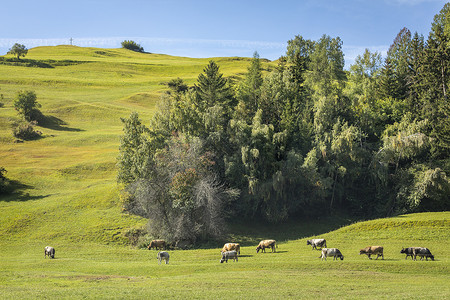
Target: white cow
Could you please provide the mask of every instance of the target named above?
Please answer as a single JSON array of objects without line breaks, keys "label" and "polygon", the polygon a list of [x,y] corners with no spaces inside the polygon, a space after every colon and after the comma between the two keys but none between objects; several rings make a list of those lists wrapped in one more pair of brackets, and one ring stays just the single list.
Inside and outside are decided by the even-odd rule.
[{"label": "white cow", "polygon": [[222,257],[219,263],[228,262],[228,259],[233,259],[233,261],[238,261],[238,255],[236,251],[235,250],[231,251],[227,251],[222,253]]},{"label": "white cow", "polygon": [[165,251],[160,251],[159,253],[158,251],[157,258],[160,265],[161,263],[162,262],[160,261],[165,260],[165,264],[168,264],[169,263],[169,259],[170,257],[169,253]]},{"label": "white cow", "polygon": [[331,257],[331,256],[335,257],[332,259],[334,260],[339,257],[342,261],[344,258],[344,257],[340,251],[339,249],[335,248],[324,248],[323,247],[321,256],[318,258],[325,259],[325,261],[327,257]]}]

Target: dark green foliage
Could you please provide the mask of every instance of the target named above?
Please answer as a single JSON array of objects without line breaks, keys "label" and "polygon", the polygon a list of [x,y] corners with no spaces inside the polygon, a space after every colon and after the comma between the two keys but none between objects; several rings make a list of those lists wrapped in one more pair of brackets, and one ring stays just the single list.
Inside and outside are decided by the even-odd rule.
[{"label": "dark green foliage", "polygon": [[31,121],[29,122],[21,122],[15,126],[13,128],[13,136],[19,139],[24,140],[33,140],[38,138],[42,136],[42,132],[35,130],[35,126],[37,125],[37,121]]},{"label": "dark green foliage", "polygon": [[34,91],[19,91],[16,95],[14,102],[14,107],[18,112],[19,114],[23,116],[26,121],[38,121],[38,117],[42,115],[38,109],[41,105],[37,101],[37,97]]},{"label": "dark green foliage", "polygon": [[[275,223],[291,218],[344,212],[358,217],[369,218],[405,212],[450,209],[448,198],[450,186],[449,173],[450,130],[448,93],[450,73],[450,3],[436,16],[428,40],[403,28],[395,39],[383,63],[380,54],[365,50],[345,72],[341,40],[324,35],[317,41],[304,40],[300,35],[288,42],[286,57],[281,58],[277,68],[263,76],[260,59],[256,51],[244,79],[233,86],[224,78],[215,62],[211,61],[199,76],[193,90],[189,90],[180,78],[168,83],[170,91],[163,95],[148,132],[139,136],[148,136],[142,144],[153,145],[144,156],[132,154],[137,160],[135,170],[144,166],[144,160],[150,172],[131,171],[129,182],[130,204],[142,200],[137,195],[151,195],[153,203],[152,209],[159,212],[153,219],[153,225],[168,228],[171,213],[181,217],[177,210],[206,212],[196,204],[194,195],[195,187],[202,178],[214,178],[214,183],[209,179],[210,187],[221,185],[240,191],[238,201],[222,203],[221,210],[240,217],[261,218]],[[193,219],[201,225],[206,221],[185,216],[175,223],[192,228]],[[197,157],[206,157],[210,163],[207,168],[198,168]],[[156,233],[163,236],[176,236],[173,231]],[[130,154],[142,147],[130,145]],[[197,159],[185,157],[196,150]],[[140,123],[132,126],[140,128]]]},{"label": "dark green foliage", "polygon": [[144,52],[144,49],[140,45],[135,42],[131,40],[124,40],[121,44],[122,48],[123,48],[134,51],[139,52]]},{"label": "dark green foliage", "polygon": [[5,174],[7,173],[6,169],[4,167],[0,167],[0,194],[4,194],[10,192],[11,187],[10,185],[10,181],[6,178]]},{"label": "dark green foliage", "polygon": [[15,43],[12,48],[8,51],[8,54],[11,54],[17,56],[17,59],[20,60],[20,57],[25,57],[26,53],[27,55],[28,50],[25,45],[20,44],[16,43]]}]

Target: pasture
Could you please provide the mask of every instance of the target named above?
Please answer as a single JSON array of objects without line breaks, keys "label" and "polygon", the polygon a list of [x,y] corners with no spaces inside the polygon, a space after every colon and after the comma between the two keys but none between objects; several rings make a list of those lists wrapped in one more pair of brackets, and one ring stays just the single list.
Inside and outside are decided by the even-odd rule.
[{"label": "pasture", "polygon": [[[389,298],[428,298],[441,299],[450,297],[450,249],[450,212],[422,213],[356,223],[346,226],[351,221],[338,219],[317,221],[297,220],[279,226],[241,223],[231,224],[229,241],[241,242],[242,247],[239,262],[219,263],[222,244],[212,244],[206,249],[170,251],[170,264],[157,265],[156,252],[130,247],[125,232],[144,225],[146,220],[123,213],[115,180],[119,140],[122,130],[121,118],[136,110],[147,125],[159,96],[167,87],[163,84],[179,76],[191,86],[209,60],[140,53],[119,49],[104,49],[60,46],[31,48],[26,58],[47,63],[51,68],[30,67],[0,64],[0,116],[0,165],[9,172],[5,175],[19,187],[15,194],[0,197],[0,299],[67,298],[136,299],[147,298],[225,298],[230,299],[255,298],[361,298],[366,297]],[[19,118],[11,105],[17,90],[35,90],[47,122],[37,128],[44,133],[41,139],[14,144],[10,125]],[[338,247],[346,258],[342,261],[321,261],[319,251],[312,251],[305,241],[311,237],[326,238],[328,247]],[[245,73],[251,59],[231,58],[214,58],[227,78],[238,78]],[[399,253],[402,247],[427,246],[435,256],[436,261],[411,261]],[[364,255],[359,256],[359,249],[370,245],[384,245],[385,260],[370,260]],[[255,253],[259,239],[273,238],[278,241],[277,253]],[[56,248],[55,259],[44,259],[44,248],[47,244]],[[277,63],[263,62],[264,69],[274,68]]]}]

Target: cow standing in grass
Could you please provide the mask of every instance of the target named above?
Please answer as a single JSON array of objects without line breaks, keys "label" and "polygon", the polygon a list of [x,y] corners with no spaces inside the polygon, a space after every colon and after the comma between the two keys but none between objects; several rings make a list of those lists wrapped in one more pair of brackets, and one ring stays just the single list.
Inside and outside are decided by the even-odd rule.
[{"label": "cow standing in grass", "polygon": [[223,247],[223,249],[221,251],[222,253],[227,251],[231,251],[235,250],[239,255],[240,253],[240,244],[236,243],[226,243]]},{"label": "cow standing in grass", "polygon": [[413,249],[416,247],[410,247],[406,248],[401,248],[403,249],[399,252],[402,254],[406,254],[405,260],[409,257],[407,256],[411,256],[412,260],[413,258]]},{"label": "cow standing in grass", "polygon": [[50,246],[46,246],[44,249],[44,257],[46,258],[48,255],[50,258],[54,258],[55,254],[55,250],[54,248]]},{"label": "cow standing in grass", "polygon": [[321,254],[320,258],[323,260],[329,257],[333,256],[333,260],[335,260],[339,257],[342,261],[344,258],[344,257],[338,248],[323,248]]},{"label": "cow standing in grass", "polygon": [[262,250],[262,252],[265,252],[265,248],[271,248],[272,250],[272,252],[276,252],[275,248],[276,246],[276,241],[274,240],[262,240],[257,247],[256,250],[257,254],[259,251],[260,250]]},{"label": "cow standing in grass", "polygon": [[222,257],[220,261],[220,263],[226,262],[227,264],[228,260],[228,259],[232,259],[237,262],[238,260],[238,255],[236,251],[234,250],[232,251],[227,251],[222,253]]},{"label": "cow standing in grass", "polygon": [[168,265],[170,256],[168,252],[164,251],[160,251],[160,253],[159,251],[157,255],[158,263],[159,264],[161,264],[161,261],[164,260],[166,265],[167,263]]},{"label": "cow standing in grass", "polygon": [[163,240],[152,240],[148,246],[148,250],[152,250],[150,249],[155,248],[157,251],[159,247],[160,251],[161,249],[165,249],[166,245],[166,242]]},{"label": "cow standing in grass", "polygon": [[413,254],[414,258],[412,259],[417,260],[416,258],[417,256],[421,257],[421,259],[422,261],[424,257],[425,257],[427,261],[429,257],[432,261],[434,261],[434,257],[431,253],[429,249],[424,247],[414,247],[413,250]]},{"label": "cow standing in grass", "polygon": [[325,239],[310,239],[312,240],[307,240],[307,245],[311,245],[312,246],[312,250],[316,249],[317,250],[321,250],[316,247],[325,248],[327,247]]},{"label": "cow standing in grass", "polygon": [[360,249],[360,255],[363,254],[369,255],[368,256],[368,258],[372,260],[371,255],[377,255],[376,260],[380,255],[384,261],[383,248],[382,246],[369,246],[363,249]]}]

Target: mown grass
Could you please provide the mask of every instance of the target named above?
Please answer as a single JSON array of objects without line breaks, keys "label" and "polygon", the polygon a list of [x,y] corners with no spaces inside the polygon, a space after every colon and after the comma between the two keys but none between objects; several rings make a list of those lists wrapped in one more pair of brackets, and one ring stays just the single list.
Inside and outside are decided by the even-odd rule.
[{"label": "mown grass", "polygon": [[[209,248],[183,251],[171,251],[170,265],[157,265],[156,252],[131,248],[124,233],[133,228],[139,228],[147,222],[140,218],[122,213],[115,177],[119,140],[122,130],[121,117],[127,117],[136,110],[147,125],[155,109],[155,103],[169,80],[179,77],[192,85],[209,60],[133,52],[122,49],[106,49],[59,46],[34,48],[29,51],[26,59],[46,63],[53,67],[0,65],[0,100],[4,105],[0,110],[0,165],[8,171],[7,176],[19,187],[13,195],[0,196],[0,299],[65,298],[226,298],[239,299],[252,297],[265,298],[360,298],[364,297],[395,298],[448,298],[449,262],[449,213],[417,214],[348,225],[351,220],[337,218],[330,220],[295,220],[281,225],[253,224],[246,222],[233,222],[230,226],[231,235],[226,238],[244,245],[239,263],[219,264],[219,244],[211,243]],[[13,97],[18,90],[35,90],[46,119],[38,129],[43,132],[43,139],[14,144],[10,125],[19,118],[13,108]],[[320,261],[318,251],[312,251],[306,244],[306,237],[326,237],[329,247],[338,247],[345,255],[344,261]],[[245,73],[251,59],[231,58],[215,58],[222,71],[228,77],[238,77]],[[409,246],[426,246],[437,257],[435,262],[405,261],[400,249]],[[385,247],[385,261],[371,261],[359,255],[359,249],[375,243]],[[255,248],[258,240],[272,237],[279,241],[278,253],[255,254]],[[43,259],[43,247],[50,244],[56,248],[56,260]],[[264,69],[274,68],[274,63],[263,62]]]}]

